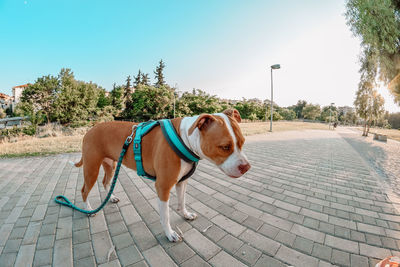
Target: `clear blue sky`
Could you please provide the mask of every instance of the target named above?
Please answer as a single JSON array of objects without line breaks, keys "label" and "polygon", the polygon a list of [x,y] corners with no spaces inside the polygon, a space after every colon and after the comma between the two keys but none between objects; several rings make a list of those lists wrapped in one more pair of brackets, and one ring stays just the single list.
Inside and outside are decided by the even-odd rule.
[{"label": "clear blue sky", "polygon": [[[77,79],[95,82],[110,91],[113,83],[122,84],[128,75],[135,75],[139,68],[154,77],[153,69],[161,58],[166,62],[165,76],[169,84],[178,86],[181,91],[199,88],[221,97],[234,98],[269,98],[269,77],[268,66],[277,63],[282,64],[282,69],[275,72],[274,78],[276,91],[274,99],[281,106],[295,104],[299,98],[324,105],[334,102],[340,105],[352,105],[358,81],[358,65],[359,41],[351,35],[343,17],[344,1],[291,1],[287,0],[279,1],[129,1],[71,0],[67,1],[33,0],[1,0],[0,5],[0,91],[10,94],[13,86],[34,81],[37,77],[49,74],[56,75],[63,66],[73,69]],[[385,94],[386,101],[391,103],[390,97]],[[397,111],[393,104],[389,109]]]}]

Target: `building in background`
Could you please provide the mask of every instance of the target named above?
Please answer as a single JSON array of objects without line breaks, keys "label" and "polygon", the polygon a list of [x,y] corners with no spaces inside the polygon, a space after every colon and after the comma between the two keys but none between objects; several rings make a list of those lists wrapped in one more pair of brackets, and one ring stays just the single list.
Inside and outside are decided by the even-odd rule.
[{"label": "building in background", "polygon": [[6,110],[7,109],[10,107],[11,107],[12,103],[12,97],[7,95],[3,93],[0,93],[0,109]]}]

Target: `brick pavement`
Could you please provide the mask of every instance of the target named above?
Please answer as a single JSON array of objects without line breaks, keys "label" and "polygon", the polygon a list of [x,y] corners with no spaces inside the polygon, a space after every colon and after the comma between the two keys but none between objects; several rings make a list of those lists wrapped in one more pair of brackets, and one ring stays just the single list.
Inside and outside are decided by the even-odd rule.
[{"label": "brick pavement", "polygon": [[[115,190],[121,201],[117,204],[109,204],[94,217],[89,218],[80,213],[58,205],[53,200],[56,195],[63,194],[82,207],[80,192],[83,180],[82,170],[68,164],[69,160],[78,161],[80,154],[67,154],[51,156],[0,160],[0,266],[177,266],[287,266],[374,266],[377,260],[392,254],[400,256],[400,215],[387,195],[383,173],[389,172],[373,165],[357,151],[368,151],[369,144],[357,143],[362,149],[353,145],[352,141],[359,142],[358,137],[350,131],[307,131],[270,134],[263,138],[251,137],[246,145],[246,151],[253,168],[240,179],[228,178],[210,164],[203,161],[189,182],[187,197],[189,209],[196,211],[199,216],[194,222],[187,222],[177,214],[175,192],[171,198],[171,226],[177,226],[184,234],[184,241],[180,243],[169,243],[163,233],[159,220],[155,190],[152,182],[138,178],[134,172],[123,167]],[[89,196],[92,206],[98,206],[107,193],[98,182]]]}]

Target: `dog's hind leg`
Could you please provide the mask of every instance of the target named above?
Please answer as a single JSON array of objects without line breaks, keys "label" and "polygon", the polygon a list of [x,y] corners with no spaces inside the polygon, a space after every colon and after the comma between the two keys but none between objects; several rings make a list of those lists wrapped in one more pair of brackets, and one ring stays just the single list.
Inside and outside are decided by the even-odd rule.
[{"label": "dog's hind leg", "polygon": [[95,183],[96,183],[101,163],[101,160],[98,160],[91,158],[91,160],[87,160],[83,161],[85,162],[83,167],[84,171],[84,183],[81,191],[82,195],[82,198],[86,205],[87,210],[92,210],[92,208],[89,202],[88,197],[89,194],[91,190]]},{"label": "dog's hind leg", "polygon": [[[110,181],[112,180],[115,170],[116,166],[116,162],[111,159],[107,158],[105,158],[102,163],[102,165],[104,169],[105,174],[103,180],[103,185],[106,191],[109,191],[110,185]],[[117,203],[119,200],[120,199],[113,194],[111,194],[110,201],[110,202],[115,203]]]}]

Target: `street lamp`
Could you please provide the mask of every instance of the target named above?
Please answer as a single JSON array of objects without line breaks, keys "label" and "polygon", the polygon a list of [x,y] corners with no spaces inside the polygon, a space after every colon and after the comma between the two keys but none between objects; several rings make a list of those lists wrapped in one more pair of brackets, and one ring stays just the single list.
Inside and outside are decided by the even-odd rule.
[{"label": "street lamp", "polygon": [[280,64],[275,64],[271,66],[271,111],[270,128],[270,132],[272,132],[272,128],[273,114],[273,70],[276,69],[280,69]]},{"label": "street lamp", "polygon": [[331,103],[330,106],[330,115],[329,126],[329,130],[331,127],[331,112],[332,106],[336,103]]}]

